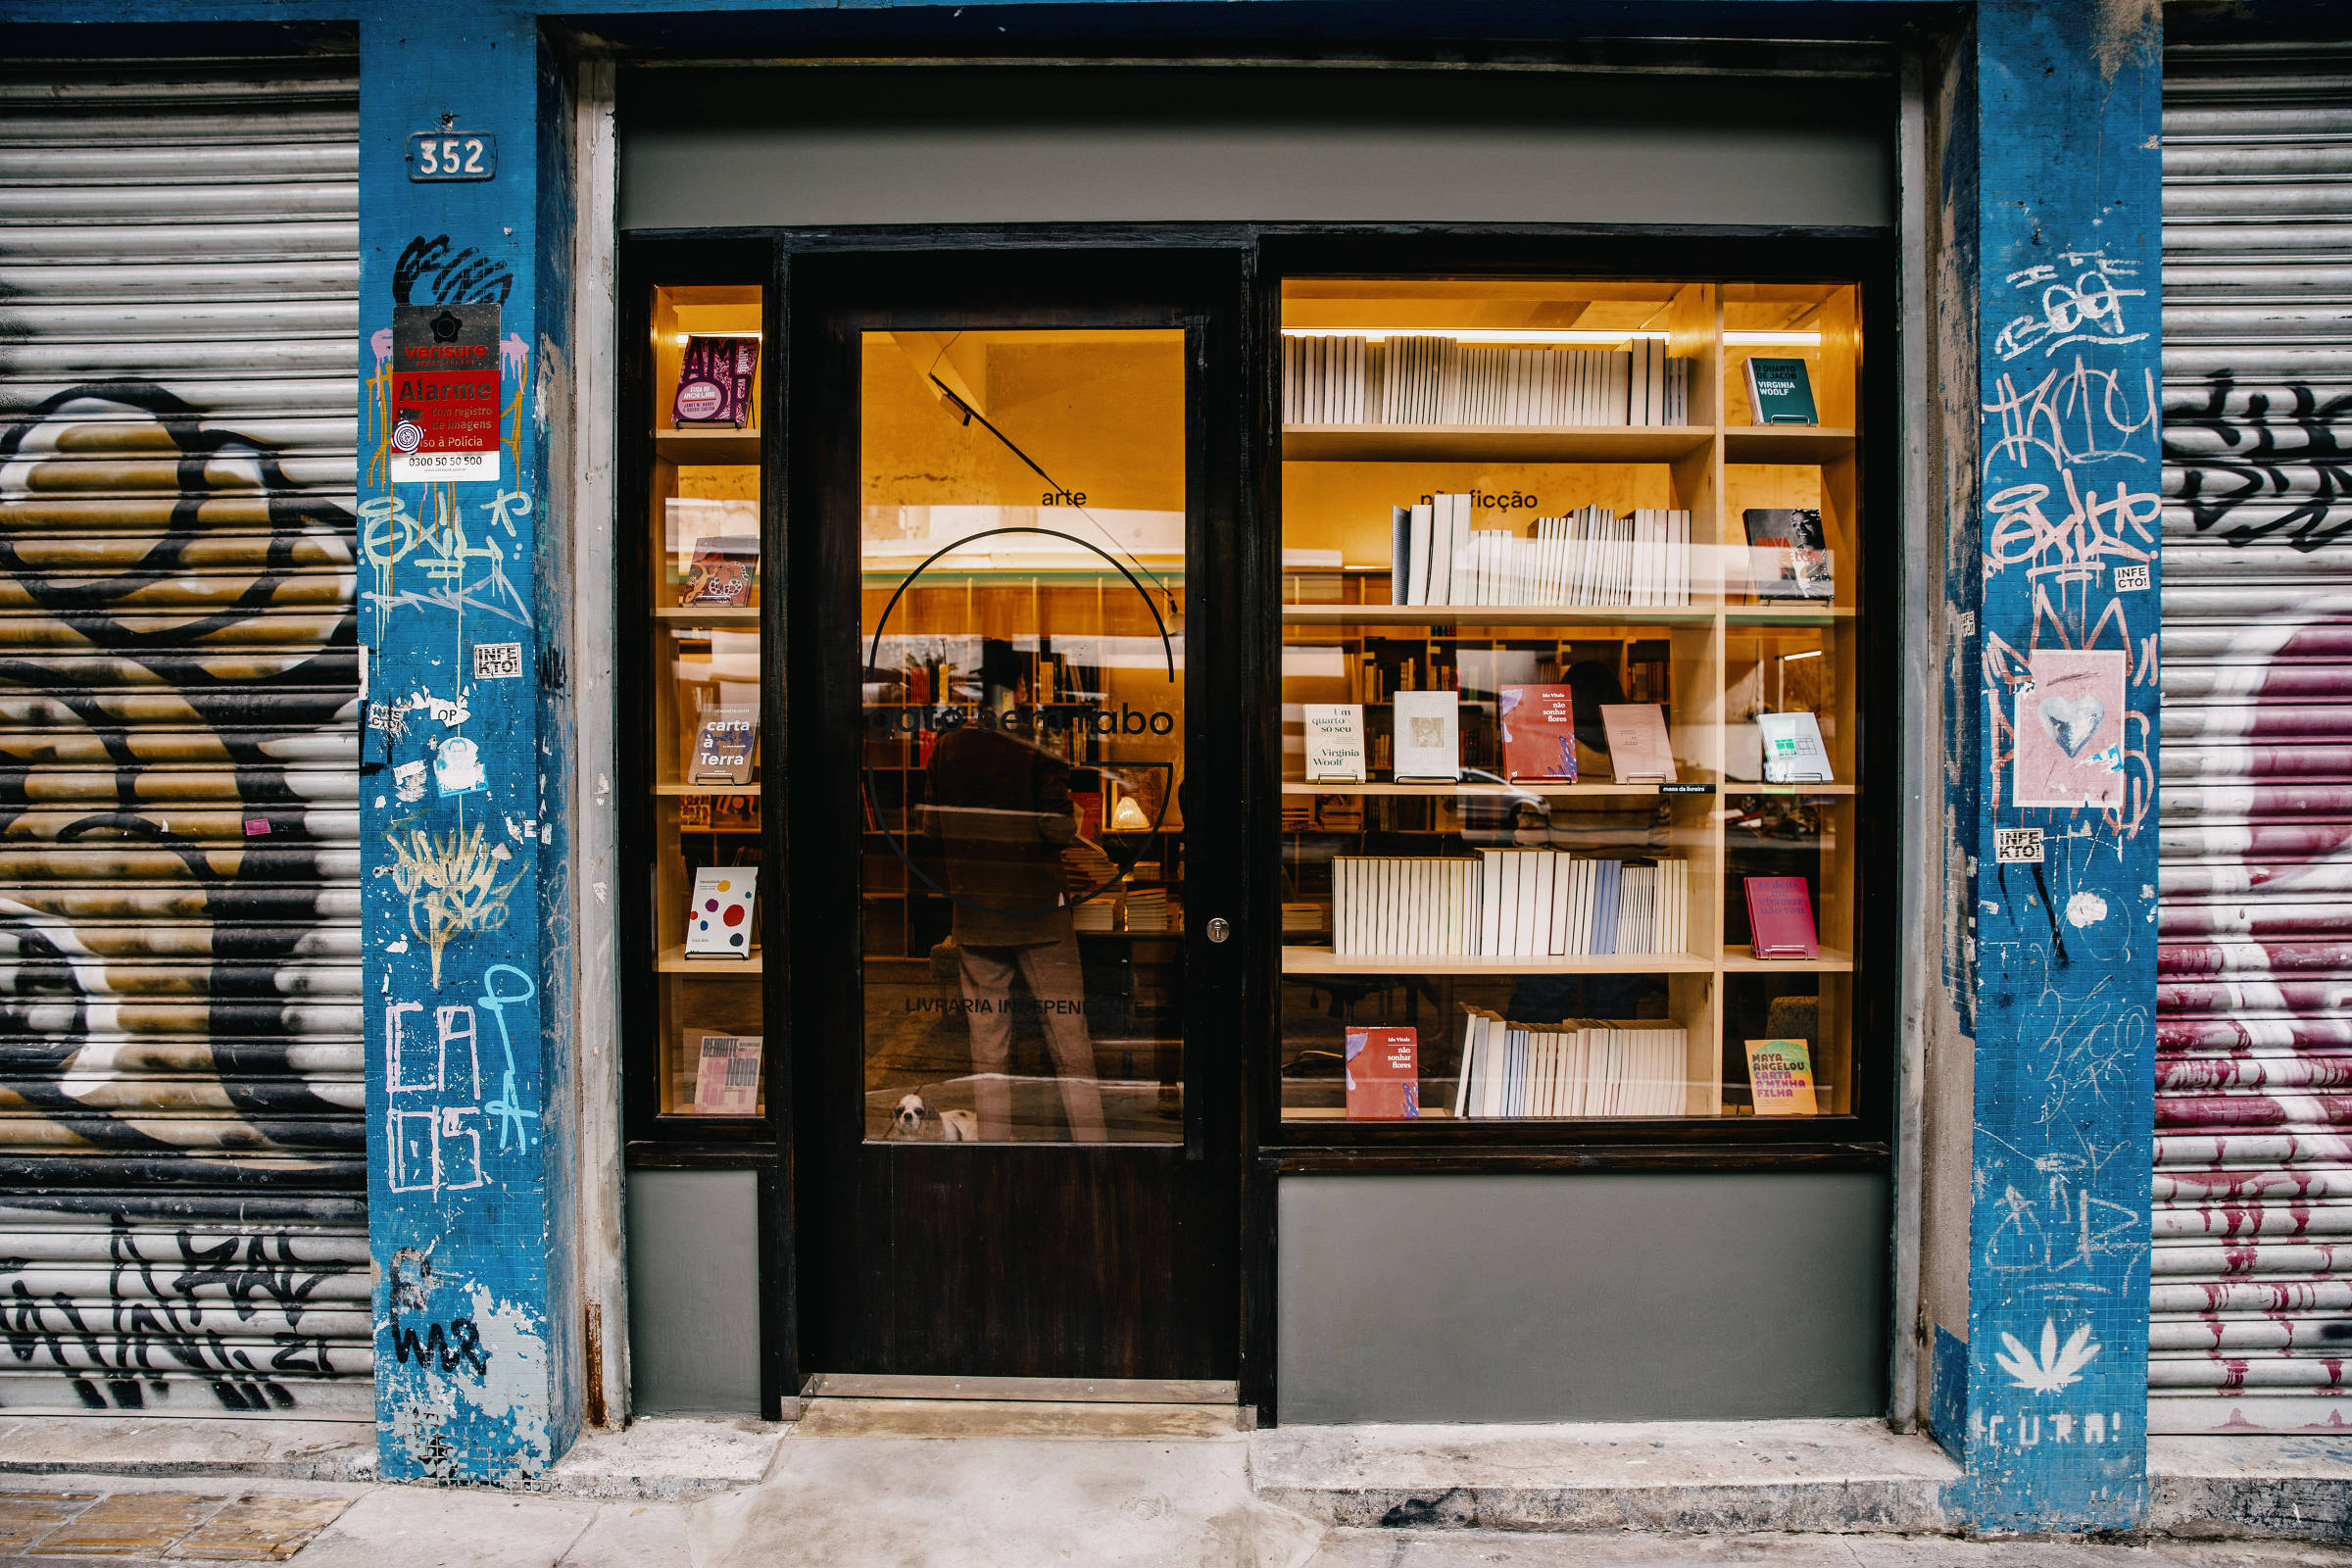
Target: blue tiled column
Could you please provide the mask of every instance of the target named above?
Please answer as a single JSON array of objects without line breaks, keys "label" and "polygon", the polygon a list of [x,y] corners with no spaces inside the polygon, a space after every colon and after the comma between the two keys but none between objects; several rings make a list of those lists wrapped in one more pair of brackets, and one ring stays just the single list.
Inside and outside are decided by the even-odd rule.
[{"label": "blue tiled column", "polygon": [[2092,1530],[2133,1526],[2144,1514],[2157,828],[2161,65],[2155,8],[1988,0],[1975,18],[1973,90],[1957,97],[1944,183],[1956,265],[1973,269],[1978,400],[1976,497],[1947,522],[1958,535],[1948,556],[1947,803],[1968,890],[1949,991],[1976,1042],[1967,1343],[1940,1336],[1932,1373],[1938,1434],[1966,1462],[1962,1513],[1982,1530]]},{"label": "blue tiled column", "polygon": [[[564,332],[569,234],[561,97],[531,18],[458,6],[379,11],[362,23],[360,410],[361,635],[370,652],[362,786],[371,1236],[379,1448],[384,1476],[517,1480],[547,1468],[577,1434],[579,1384],[568,1223],[575,1178],[566,1152],[568,1004],[560,664],[545,656],[562,590]],[[497,480],[390,483],[394,305],[497,302],[502,426]],[[454,184],[412,180],[407,136],[443,127],[496,136],[494,177]]]}]

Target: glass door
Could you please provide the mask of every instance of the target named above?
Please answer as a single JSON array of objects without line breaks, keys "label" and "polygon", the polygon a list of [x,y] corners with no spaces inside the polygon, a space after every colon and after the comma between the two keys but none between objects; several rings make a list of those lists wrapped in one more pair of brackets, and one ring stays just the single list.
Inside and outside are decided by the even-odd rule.
[{"label": "glass door", "polygon": [[1222,504],[1209,460],[1204,379],[1225,314],[1200,299],[1044,301],[924,269],[908,297],[877,297],[888,270],[856,270],[834,301],[796,278],[796,406],[817,409],[793,499],[823,539],[806,603],[795,599],[795,711],[818,711],[824,739],[792,782],[795,820],[841,828],[794,885],[808,938],[796,955],[800,1245],[805,1370],[830,1375],[1214,1380],[1233,1376],[1238,1337],[1239,951],[1223,937],[1239,911],[1240,751],[1207,720],[1203,695],[1233,676],[1197,657],[1231,602],[1200,568]]}]

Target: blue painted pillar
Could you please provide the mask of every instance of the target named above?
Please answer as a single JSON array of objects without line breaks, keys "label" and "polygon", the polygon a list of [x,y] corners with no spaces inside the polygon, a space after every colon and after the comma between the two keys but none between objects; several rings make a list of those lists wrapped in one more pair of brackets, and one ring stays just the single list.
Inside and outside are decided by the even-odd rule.
[{"label": "blue painted pillar", "polygon": [[[568,1005],[561,809],[565,765],[560,664],[545,654],[562,577],[564,308],[569,236],[560,96],[532,19],[472,6],[375,12],[362,24],[360,408],[361,637],[369,650],[362,778],[368,1138],[378,1438],[383,1475],[514,1481],[546,1469],[576,1436],[579,1378],[568,1229],[574,1177],[566,1152]],[[495,446],[439,476],[403,477],[469,417]],[[490,177],[419,183],[409,138],[441,131],[433,162]],[[427,307],[402,324],[398,305]]]},{"label": "blue painted pillar", "polygon": [[1967,1344],[1937,1356],[1936,1403],[1967,1467],[1962,1512],[1981,1530],[2082,1531],[2134,1526],[2144,1514],[2157,843],[2161,63],[2156,7],[1987,0],[1975,19],[1973,103],[1960,96],[1978,199],[1954,212],[1959,253],[1974,256],[1979,404],[1977,496],[1947,580],[1957,655],[1946,669],[1958,766],[1948,803],[1968,870],[1957,996],[1976,1036]]}]

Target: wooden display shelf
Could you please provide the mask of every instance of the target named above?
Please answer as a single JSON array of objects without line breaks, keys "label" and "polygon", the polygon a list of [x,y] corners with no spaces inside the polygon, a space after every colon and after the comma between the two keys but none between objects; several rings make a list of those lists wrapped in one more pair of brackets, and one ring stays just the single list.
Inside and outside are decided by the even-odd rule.
[{"label": "wooden display shelf", "polygon": [[1817,958],[1757,958],[1746,946],[1726,946],[1721,966],[1727,972],[1753,973],[1778,971],[1850,973],[1853,968],[1851,954],[1822,946]]},{"label": "wooden display shelf", "polygon": [[653,614],[658,621],[691,625],[757,625],[760,619],[761,606],[733,607],[723,606],[659,606],[654,608]]},{"label": "wooden display shelf", "polygon": [[758,781],[744,784],[671,783],[656,784],[654,793],[661,797],[681,796],[760,796],[762,788]]},{"label": "wooden display shelf", "polygon": [[1751,781],[1725,781],[1718,789],[1723,796],[1853,796],[1856,787],[1850,783],[1766,783]]},{"label": "wooden display shelf", "polygon": [[1715,436],[1714,426],[1345,425],[1292,424],[1282,428],[1282,458],[1289,462],[1378,462],[1483,461],[1529,463],[1669,463],[1709,447]]},{"label": "wooden display shelf", "polygon": [[1727,464],[1776,464],[1816,465],[1853,454],[1856,432],[1849,427],[1780,425],[1776,426],[1735,426],[1724,429]]},{"label": "wooden display shelf", "polygon": [[1752,605],[1726,605],[1724,613],[1727,624],[1742,626],[1793,625],[1827,625],[1855,618],[1855,607],[1816,602],[1797,604]]},{"label": "wooden display shelf", "polygon": [[760,433],[758,429],[710,428],[658,428],[654,431],[656,452],[660,458],[685,466],[755,466],[760,461]]},{"label": "wooden display shelf", "polygon": [[1285,624],[1321,626],[1463,624],[1489,626],[1599,625],[1682,625],[1713,623],[1718,611],[1711,607],[1552,606],[1475,606],[1316,605],[1284,605],[1281,617]]},{"label": "wooden display shelf", "polygon": [[1565,957],[1495,956],[1414,954],[1391,955],[1337,955],[1330,949],[1286,945],[1282,950],[1282,972],[1286,975],[1405,975],[1504,976],[1520,974],[1640,974],[1711,972],[1716,965],[1697,955],[1622,955]]},{"label": "wooden display shelf", "polygon": [[661,949],[657,964],[659,972],[669,974],[691,974],[722,978],[756,977],[763,973],[763,951],[756,948],[747,958],[720,956],[686,956],[682,943]]},{"label": "wooden display shelf", "polygon": [[1660,787],[1653,783],[1577,782],[1573,783],[1408,782],[1319,783],[1285,779],[1280,788],[1284,795],[1311,797],[1325,795],[1430,797],[1468,795],[1503,798],[1522,795],[1547,797],[1656,796]]}]

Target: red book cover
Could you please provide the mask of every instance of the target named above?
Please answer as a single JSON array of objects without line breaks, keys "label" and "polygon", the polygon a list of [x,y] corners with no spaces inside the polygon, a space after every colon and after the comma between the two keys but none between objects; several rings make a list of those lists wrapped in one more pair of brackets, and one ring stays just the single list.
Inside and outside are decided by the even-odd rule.
[{"label": "red book cover", "polygon": [[1409,1028],[1348,1028],[1345,1038],[1348,1119],[1418,1119],[1417,1030]]},{"label": "red book cover", "polygon": [[1751,951],[1758,958],[1781,957],[1816,958],[1819,955],[1814,915],[1806,881],[1800,877],[1749,877],[1743,878],[1751,928]]},{"label": "red book cover", "polygon": [[1504,776],[1510,780],[1571,782],[1577,780],[1573,704],[1568,686],[1502,686],[1498,693],[1498,716],[1501,733]]}]

